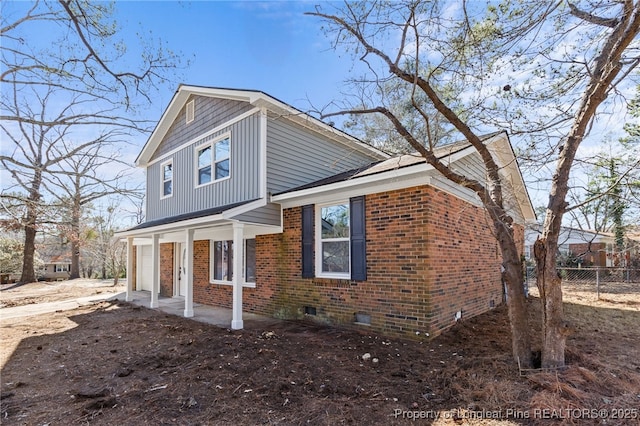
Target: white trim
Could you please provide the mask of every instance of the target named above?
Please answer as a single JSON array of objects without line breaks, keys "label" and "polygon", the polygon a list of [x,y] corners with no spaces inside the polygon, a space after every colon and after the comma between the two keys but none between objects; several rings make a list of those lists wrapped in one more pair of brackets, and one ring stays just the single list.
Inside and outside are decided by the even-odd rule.
[{"label": "white trim", "polygon": [[[232,140],[232,135],[231,130],[204,143],[198,145],[194,147],[194,189],[205,187],[211,184],[221,182],[231,178],[232,148],[233,143]],[[227,138],[229,142],[229,155],[226,159],[229,163],[229,174],[223,178],[215,179],[215,164],[225,160],[216,161],[215,156],[215,145],[220,142],[226,140]],[[207,148],[211,148],[211,160],[210,165],[211,180],[208,182],[200,184],[199,181],[199,160],[198,162],[199,152]]]},{"label": "white trim", "polygon": [[[349,210],[349,215],[351,210],[350,201],[341,199],[329,203],[315,204],[314,220],[315,248],[315,276],[319,278],[351,279],[351,236],[344,238],[337,238],[326,240],[322,240],[322,221],[321,212],[322,208],[341,205],[346,205]],[[345,273],[340,273],[322,272],[322,257],[323,253],[322,248],[322,244],[324,241],[337,242],[342,242],[347,241],[349,246],[349,261],[348,263],[349,271]],[[349,227],[351,227],[351,223],[349,223]]]},{"label": "white trim", "polygon": [[[262,199],[258,200],[233,208],[217,214],[191,219],[145,228],[128,231],[121,231],[115,235],[122,237],[141,235],[149,235],[153,233],[164,233],[190,227],[197,228],[204,228],[212,225],[218,222],[221,226],[225,221],[230,221],[233,217],[266,205],[266,200]],[[256,226],[260,226],[272,228],[282,228],[272,225],[256,224]],[[141,244],[145,244],[143,241]]]},{"label": "white trim", "polygon": [[[233,286],[233,282],[231,281],[211,280],[210,279],[209,284],[215,285],[232,286]],[[242,283],[243,288],[256,288],[256,283],[254,282],[249,282],[243,281],[243,285]]]},{"label": "white trim", "polygon": [[[232,237],[230,238],[221,237],[217,239],[210,239],[209,244],[210,248],[209,253],[209,262],[210,266],[209,271],[209,283],[215,285],[220,285],[233,286],[233,278],[231,281],[221,280],[217,280],[213,278],[214,274],[215,242],[229,241],[233,241]],[[244,288],[256,288],[256,281],[246,281],[246,242],[251,239],[255,240],[255,237],[245,237],[243,239],[243,252],[241,281]],[[232,255],[235,256],[236,252],[235,247],[232,251]]]},{"label": "white trim", "polygon": [[424,164],[366,176],[359,178],[313,188],[271,196],[271,202],[282,204],[283,209],[307,204],[326,203],[338,198],[342,199],[360,195],[366,195],[390,191],[415,186],[430,184],[435,171]]},{"label": "white trim", "polygon": [[[255,288],[256,286],[256,281],[249,281],[248,282],[246,273],[247,269],[247,241],[250,240],[256,240],[255,236],[253,237],[247,237],[245,232],[244,242],[243,243],[244,247],[243,266],[243,285],[246,287]],[[257,253],[254,253],[254,254],[256,258],[255,260],[257,261]]]},{"label": "white trim", "polygon": [[153,234],[152,237],[152,269],[151,273],[152,279],[151,293],[150,308],[154,309],[159,307],[158,297],[160,289],[160,264],[159,260],[160,254],[160,249],[159,234]]},{"label": "white trim", "polygon": [[186,124],[189,124],[195,120],[195,99],[192,99],[192,100],[186,103],[186,108],[185,112]]},{"label": "white trim", "polygon": [[[173,196],[175,185],[175,180],[173,164],[173,156],[171,158],[164,162],[160,164],[161,183],[160,198],[161,200],[169,198]],[[164,166],[171,164],[171,191],[169,195],[164,194],[164,185],[166,181],[164,178]]]},{"label": "white trim", "polygon": [[[161,156],[146,163],[146,166],[150,166],[190,146],[195,144],[204,139],[233,125],[261,111],[260,108],[254,108],[206,132],[195,137],[166,153],[161,155]],[[142,166],[141,162],[136,162],[137,166]]]},{"label": "white trim", "polygon": [[147,142],[136,159],[136,165],[141,166],[147,165],[151,157],[159,145],[181,110],[189,96],[195,95],[242,101],[258,107],[264,107],[276,113],[284,116],[288,119],[332,138],[343,144],[380,159],[389,158],[389,155],[313,117],[262,92],[181,85],[177,90]]},{"label": "white trim", "polygon": [[184,317],[194,317],[193,302],[193,272],[192,274],[193,266],[193,253],[194,231],[193,229],[187,229],[185,235],[186,239],[185,246],[186,252],[185,267],[187,272],[184,278],[186,281],[186,287],[185,302]]},{"label": "white trim", "polygon": [[[463,187],[447,180],[430,165],[426,162],[370,174],[344,181],[312,188],[275,195],[270,198],[272,202],[281,204],[283,209],[309,204],[324,203],[339,198],[349,198],[360,195],[367,195],[423,185],[430,185],[477,206],[483,206],[482,202],[472,190]],[[506,134],[501,133],[485,141],[501,170],[501,174],[510,182],[525,223],[536,219],[518,166]],[[477,152],[473,147],[469,146],[447,157],[441,159],[451,164]],[[520,212],[513,211],[514,219],[518,220]]]},{"label": "white trim", "polygon": [[259,181],[259,190],[260,198],[265,198],[267,193],[267,127],[268,123],[267,118],[267,112],[266,108],[262,108],[260,112],[259,121],[260,130],[259,141]]},{"label": "white trim", "polygon": [[[209,271],[209,283],[214,284],[224,284],[231,285],[233,281],[233,267],[230,271],[227,270],[227,276],[229,272],[232,273],[232,280],[215,279],[215,242],[233,242],[233,238],[227,238],[219,237],[221,238],[209,240],[209,244],[210,248],[209,253],[209,262],[210,266]],[[234,247],[231,252],[234,256],[235,249]],[[230,260],[233,262],[233,259]]]},{"label": "white trim", "polygon": [[244,225],[236,222],[233,225],[233,246],[234,246],[232,263],[233,271],[232,319],[231,324],[231,329],[237,330],[243,328],[243,282],[242,259],[244,256]]},{"label": "white trim", "polygon": [[173,269],[173,296],[180,296],[180,273],[181,275],[180,269],[182,261],[181,262],[182,252],[181,254],[182,248],[183,243],[179,242],[173,242],[173,246],[174,254],[173,252],[174,259],[173,257],[174,262]]}]

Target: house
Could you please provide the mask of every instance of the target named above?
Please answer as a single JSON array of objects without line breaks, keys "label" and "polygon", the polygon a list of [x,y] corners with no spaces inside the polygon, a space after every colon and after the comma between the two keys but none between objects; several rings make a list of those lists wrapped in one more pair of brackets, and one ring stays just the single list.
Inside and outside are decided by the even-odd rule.
[{"label": "house", "polygon": [[[409,155],[392,157],[260,91],[184,86],[179,88],[136,161],[147,173],[146,222],[121,233],[128,245],[128,301],[135,291],[151,291],[151,308],[158,307],[158,297],[184,297],[184,316],[194,316],[193,302],[232,308],[231,329],[243,328],[243,310],[279,318],[311,317],[326,323],[366,327],[397,336],[436,335],[457,320],[483,312],[502,302],[503,289],[500,277],[501,256],[488,219],[477,196],[469,190],[447,181],[420,157]],[[506,132],[484,137],[505,178],[506,199],[515,222],[515,231],[522,248],[525,223],[535,217]],[[437,154],[461,173],[483,180],[485,172],[477,152],[466,142],[441,147]]]},{"label": "house", "polygon": [[46,281],[60,281],[69,279],[71,268],[71,259],[70,254],[66,253],[67,254],[57,254],[49,255],[43,254],[42,256],[43,264],[38,271],[38,279]]},{"label": "house", "polygon": [[[609,232],[596,231],[562,226],[558,240],[558,261],[562,266],[577,267],[617,267],[631,265],[639,258],[638,239],[632,234],[626,235],[623,251],[618,250],[616,246],[615,235]],[[533,245],[541,232],[541,225],[531,225],[525,229],[525,256],[527,260],[533,261]]]}]

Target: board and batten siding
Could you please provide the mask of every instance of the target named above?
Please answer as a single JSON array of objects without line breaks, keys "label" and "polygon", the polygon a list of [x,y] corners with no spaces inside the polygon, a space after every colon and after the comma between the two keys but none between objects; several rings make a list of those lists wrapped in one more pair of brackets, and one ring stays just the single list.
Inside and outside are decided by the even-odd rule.
[{"label": "board and batten siding", "polygon": [[275,194],[349,170],[374,162],[376,159],[331,140],[282,118],[275,118],[269,117],[267,121],[267,191]]},{"label": "board and batten siding", "polygon": [[[259,198],[260,194],[260,151],[259,147],[260,135],[260,115],[256,113],[216,132],[156,161],[147,168],[147,221],[184,214]],[[230,178],[224,179],[196,188],[196,149],[210,140],[214,140],[230,132],[231,147]],[[170,159],[173,163],[173,196],[161,198],[162,185],[161,166]]]},{"label": "board and batten siding", "polygon": [[[167,132],[162,142],[151,158],[151,162],[185,143],[213,129],[254,108],[250,103],[240,101],[191,95]],[[193,100],[194,102],[194,121],[186,125],[186,104]]]}]

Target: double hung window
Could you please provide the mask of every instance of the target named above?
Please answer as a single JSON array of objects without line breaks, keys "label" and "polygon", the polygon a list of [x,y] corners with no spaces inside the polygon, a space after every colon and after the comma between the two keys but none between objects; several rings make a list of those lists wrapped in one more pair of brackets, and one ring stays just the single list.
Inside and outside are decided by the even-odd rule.
[{"label": "double hung window", "polygon": [[230,137],[228,136],[211,144],[199,147],[196,151],[197,169],[197,185],[204,185],[214,181],[226,178],[230,176]]},{"label": "double hung window", "polygon": [[318,206],[316,229],[318,237],[318,252],[316,270],[320,272],[320,275],[350,278],[350,214],[349,203],[347,203],[324,206]]},{"label": "double hung window", "polygon": [[168,197],[172,195],[173,187],[173,172],[172,161],[170,161],[162,164],[162,197]]},{"label": "double hung window", "polygon": [[[232,240],[225,240],[221,241],[212,241],[212,255],[211,282],[231,282],[233,279],[233,263],[234,249]],[[255,239],[245,239],[244,268],[244,283],[256,283],[256,244]]]}]

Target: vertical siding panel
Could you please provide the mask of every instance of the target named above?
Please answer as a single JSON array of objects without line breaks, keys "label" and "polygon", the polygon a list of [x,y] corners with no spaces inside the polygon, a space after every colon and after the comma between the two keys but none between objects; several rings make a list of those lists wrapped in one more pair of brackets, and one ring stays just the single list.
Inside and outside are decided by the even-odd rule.
[{"label": "vertical siding panel", "polygon": [[190,145],[178,151],[166,159],[173,158],[174,166],[174,196],[160,200],[160,183],[161,161],[156,162],[147,168],[148,177],[147,182],[147,220],[151,220],[178,215],[224,205],[255,199],[259,194],[259,181],[257,171],[259,160],[259,124],[258,113],[232,125],[196,143],[197,145],[207,140],[214,139],[228,132],[231,132],[231,178],[195,189],[195,145]]},{"label": "vertical siding panel", "polygon": [[195,100],[195,120],[187,125],[185,108],[182,109],[169,129],[163,141],[151,158],[153,160],[174,149],[184,143],[195,138],[241,114],[252,109],[252,105],[246,102],[224,99],[220,99],[201,96],[191,96],[187,101]]},{"label": "vertical siding panel", "polygon": [[270,117],[267,122],[267,162],[268,166],[267,189],[273,193],[277,193],[308,183],[321,179],[376,161],[376,159],[356,151],[330,140],[281,118],[277,119]]}]

